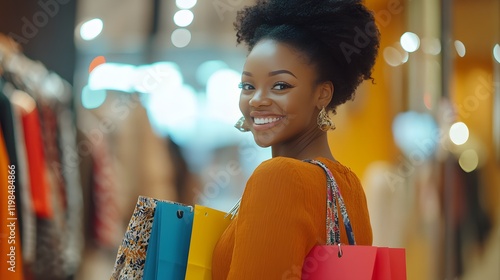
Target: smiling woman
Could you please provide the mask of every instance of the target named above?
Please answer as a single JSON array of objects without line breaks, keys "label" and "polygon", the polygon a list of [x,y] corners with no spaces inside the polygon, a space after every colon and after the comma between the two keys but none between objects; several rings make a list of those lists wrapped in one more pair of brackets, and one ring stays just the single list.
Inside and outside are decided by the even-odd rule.
[{"label": "smiling woman", "polygon": [[317,129],[316,116],[320,109],[327,105],[332,96],[333,86],[331,82],[316,84],[316,74],[314,68],[306,64],[300,53],[287,45],[269,39],[265,39],[254,47],[248,57],[242,77],[240,104],[240,108],[254,135],[256,143],[262,147],[273,146],[273,156],[287,156],[294,157],[298,156],[285,153],[294,153],[295,149],[283,148],[281,143],[286,143],[289,138],[299,138],[295,135],[310,132],[308,133],[322,135],[322,131]]},{"label": "smiling woman", "polygon": [[[353,98],[355,90],[363,80],[371,79],[371,73],[379,47],[379,32],[375,25],[373,14],[359,1],[338,0],[310,1],[297,0],[287,1],[272,0],[268,1],[258,0],[255,6],[248,7],[239,12],[235,25],[238,43],[245,42],[250,50],[243,69],[240,87],[241,91],[239,106],[243,116],[235,127],[243,131],[251,131],[257,144],[262,147],[271,147],[273,158],[262,163],[248,180],[237,215],[220,239],[213,253],[213,279],[282,279],[292,271],[296,272],[293,279],[301,279],[300,271],[305,258],[313,246],[325,244],[327,236],[334,230],[327,227],[325,221],[330,217],[325,210],[327,198],[325,173],[321,169],[304,161],[311,159],[321,161],[332,173],[341,192],[358,244],[371,245],[372,235],[365,195],[358,178],[351,170],[335,160],[328,145],[326,131],[335,128],[328,115],[340,105]],[[340,239],[343,244],[349,242],[342,221]]]}]

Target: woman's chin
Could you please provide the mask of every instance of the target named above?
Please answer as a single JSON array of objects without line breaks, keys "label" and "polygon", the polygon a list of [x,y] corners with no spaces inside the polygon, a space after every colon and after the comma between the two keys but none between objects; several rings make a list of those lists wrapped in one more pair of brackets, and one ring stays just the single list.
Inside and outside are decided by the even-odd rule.
[{"label": "woman's chin", "polygon": [[267,148],[271,146],[271,145],[267,143],[263,144],[265,143],[260,143],[256,141],[256,143],[259,147],[263,148]]},{"label": "woman's chin", "polygon": [[257,133],[254,133],[254,140],[259,147],[266,148],[271,146],[274,139],[272,139],[269,135]]}]

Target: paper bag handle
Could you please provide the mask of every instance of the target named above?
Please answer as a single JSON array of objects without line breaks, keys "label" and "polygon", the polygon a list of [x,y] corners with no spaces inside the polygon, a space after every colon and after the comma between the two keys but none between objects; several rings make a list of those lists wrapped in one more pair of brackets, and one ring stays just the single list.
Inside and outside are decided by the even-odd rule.
[{"label": "paper bag handle", "polygon": [[345,205],[345,204],[334,176],[326,165],[320,161],[316,160],[303,160],[306,162],[320,166],[325,172],[327,179],[327,204],[326,223],[327,245],[340,244],[340,231],[338,215],[337,199],[339,204],[340,210],[348,239],[349,245],[354,245],[356,244],[354,235]]}]

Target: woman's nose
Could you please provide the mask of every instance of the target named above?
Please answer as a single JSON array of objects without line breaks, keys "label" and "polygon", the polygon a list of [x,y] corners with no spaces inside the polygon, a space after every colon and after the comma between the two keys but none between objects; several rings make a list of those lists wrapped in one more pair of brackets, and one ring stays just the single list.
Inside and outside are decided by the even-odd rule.
[{"label": "woman's nose", "polygon": [[251,107],[255,107],[266,106],[270,105],[272,102],[268,95],[265,91],[261,90],[256,90],[251,99],[249,100],[249,104]]}]

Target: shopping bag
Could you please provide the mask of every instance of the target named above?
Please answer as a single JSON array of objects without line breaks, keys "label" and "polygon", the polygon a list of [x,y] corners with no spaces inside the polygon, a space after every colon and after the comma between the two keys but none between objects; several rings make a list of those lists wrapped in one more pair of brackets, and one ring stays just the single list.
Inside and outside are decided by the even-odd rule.
[{"label": "shopping bag", "polygon": [[187,260],[193,220],[193,214],[192,207],[170,202],[158,202],[155,211],[151,234],[147,250],[143,280],[150,280],[165,279],[174,280],[183,280],[185,276]]},{"label": "shopping bag", "polygon": [[158,202],[163,201],[157,199],[141,196],[139,196],[138,200],[124,236],[121,244],[118,250],[114,267],[110,280],[118,280],[141,279],[143,278],[145,264],[148,245],[150,238],[155,211]]},{"label": "shopping bag", "polygon": [[322,246],[314,246],[306,258],[302,270],[302,279],[313,280],[380,280],[406,280],[406,266],[405,253],[404,249],[371,246],[349,245],[326,245]]},{"label": "shopping bag", "polygon": [[212,274],[211,270],[212,262],[212,255],[216,244],[222,234],[228,226],[231,221],[231,217],[225,213],[211,208],[199,205],[195,205],[194,212],[194,217],[188,260],[186,275],[185,280],[208,280],[212,279]]},{"label": "shopping bag", "polygon": [[[305,161],[320,166],[325,172],[327,179],[327,207],[326,220],[327,244],[313,247],[305,259],[302,269],[302,279],[306,280],[326,280],[330,279],[339,280],[406,280],[406,269],[405,250],[401,248],[393,248],[369,246],[360,246],[355,244],[355,238],[347,211],[339,188],[333,175],[326,165],[319,161],[313,160],[307,160]],[[342,216],[349,245],[340,245],[339,209]]]},{"label": "shopping bag", "polygon": [[113,271],[111,276],[111,280],[142,279],[147,247],[149,239],[157,200],[147,197],[139,196],[138,200],[124,236],[122,243],[119,247]]}]

